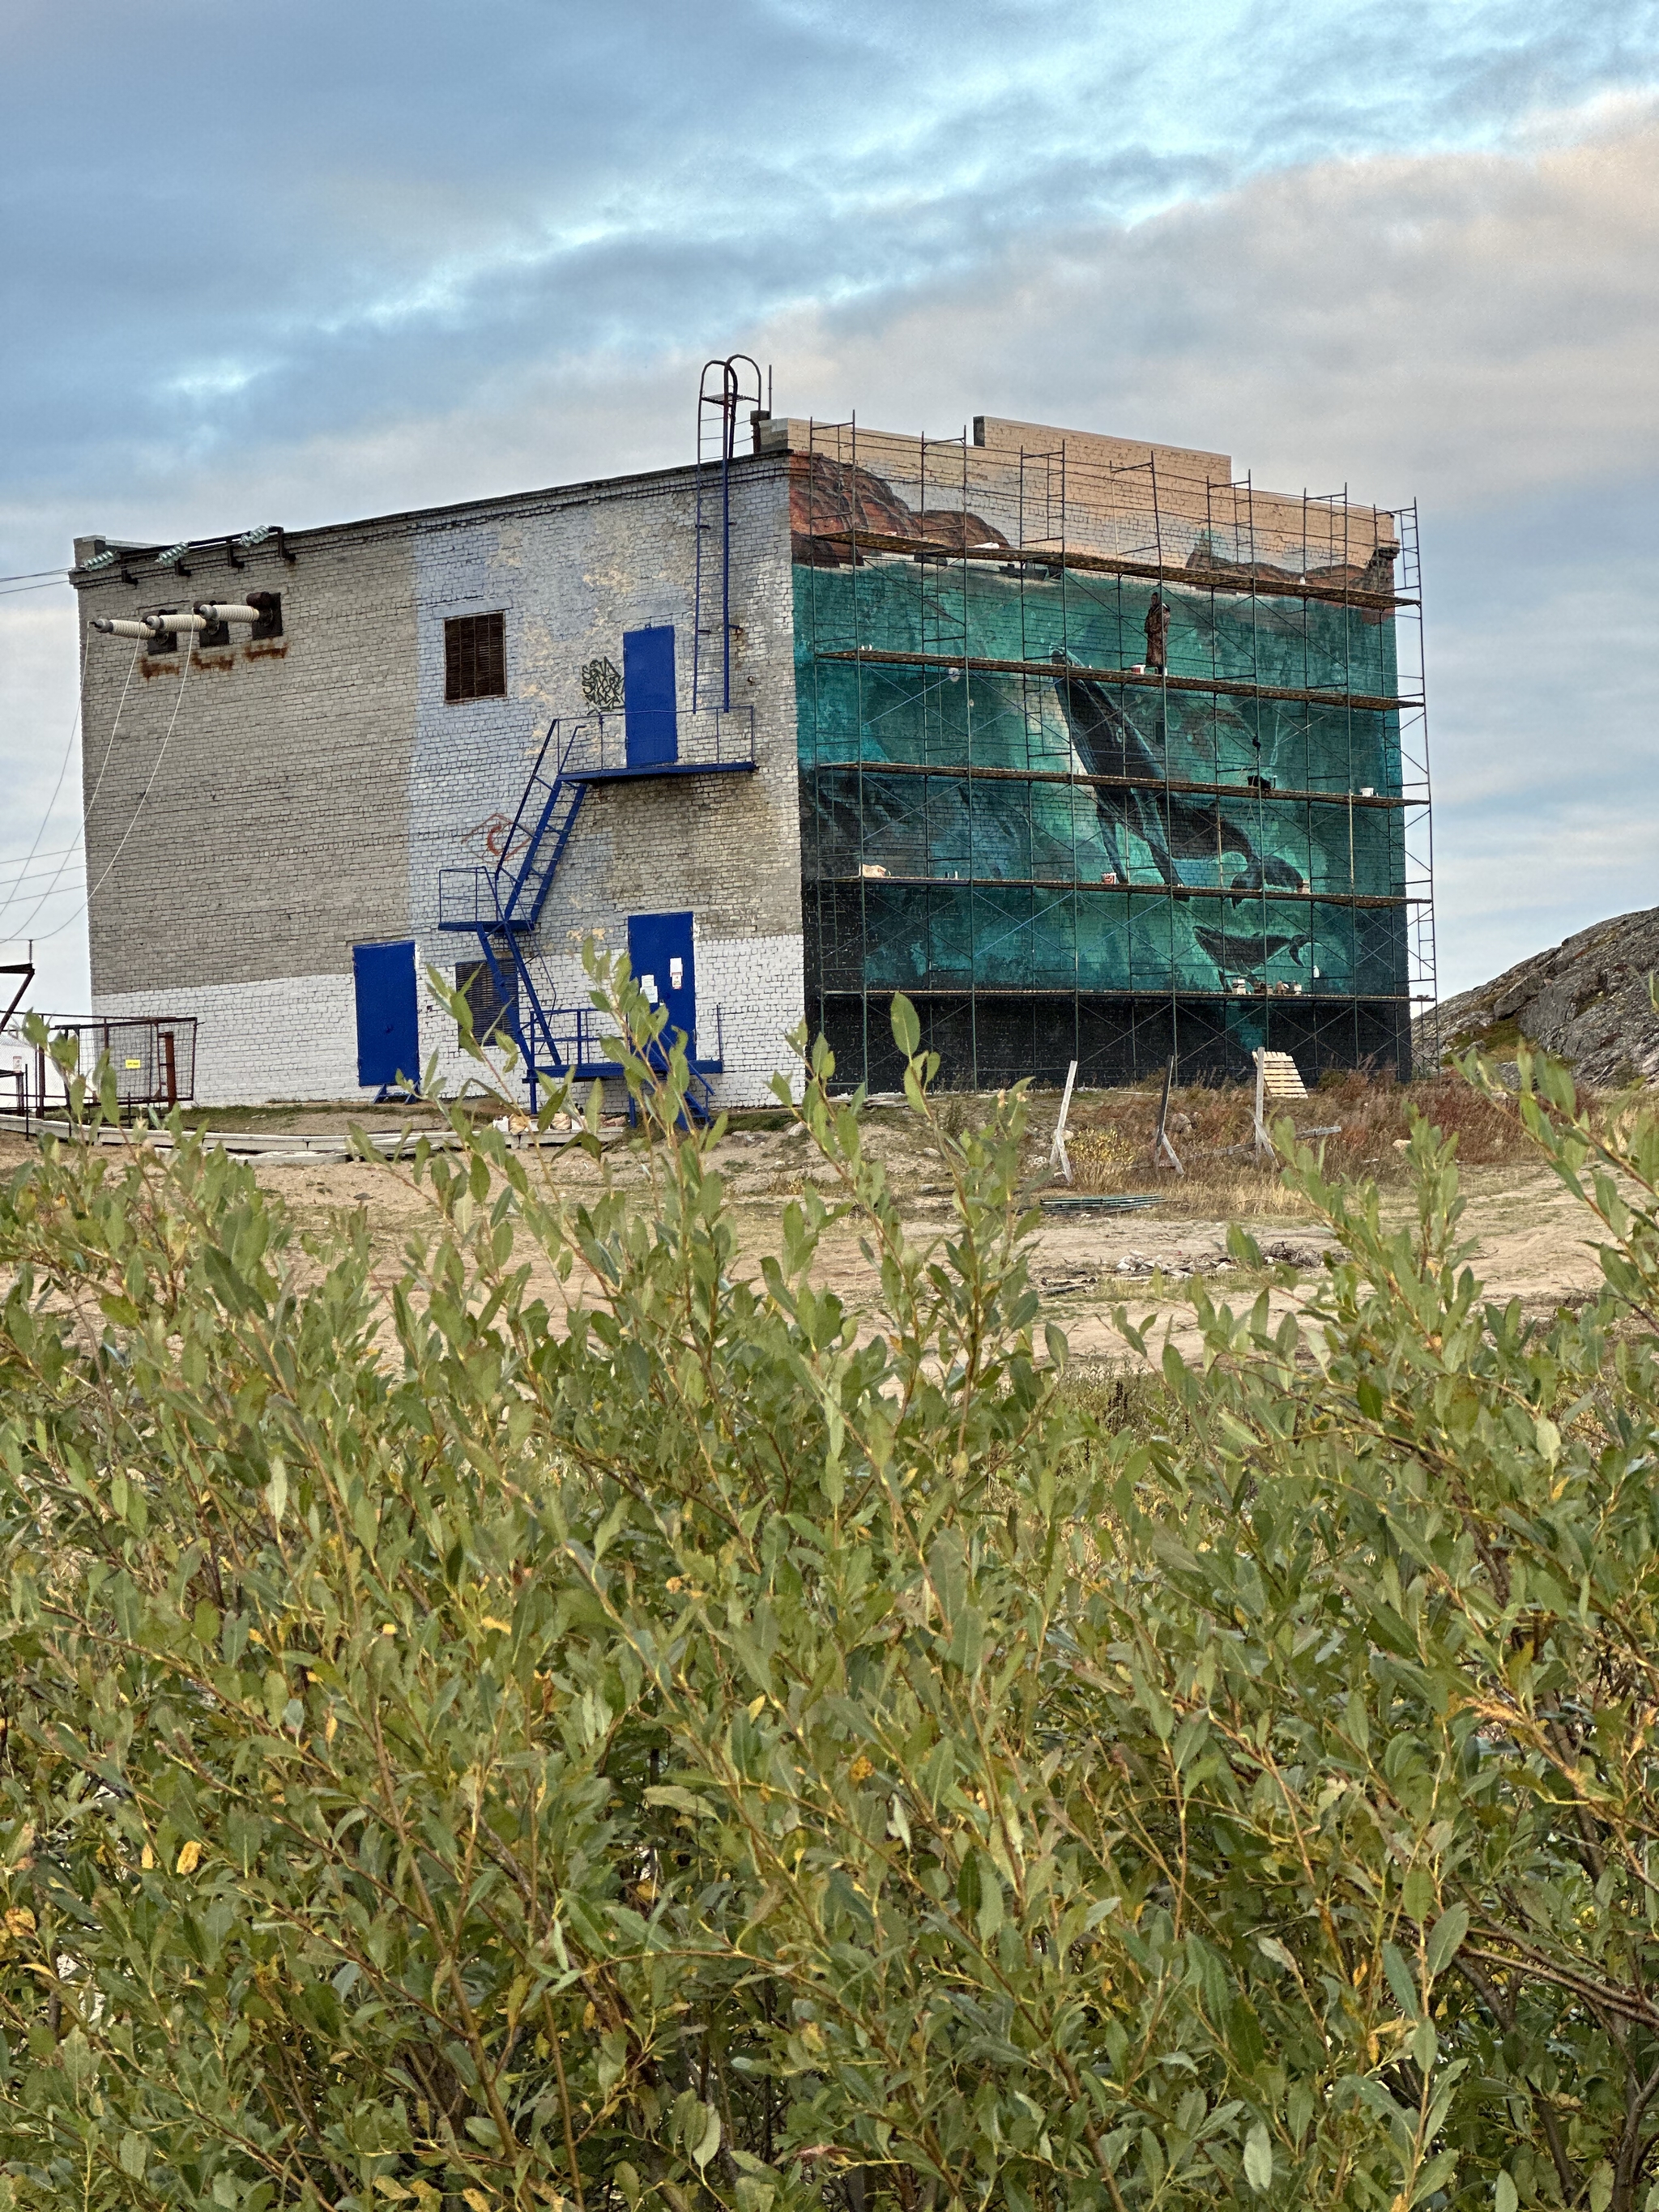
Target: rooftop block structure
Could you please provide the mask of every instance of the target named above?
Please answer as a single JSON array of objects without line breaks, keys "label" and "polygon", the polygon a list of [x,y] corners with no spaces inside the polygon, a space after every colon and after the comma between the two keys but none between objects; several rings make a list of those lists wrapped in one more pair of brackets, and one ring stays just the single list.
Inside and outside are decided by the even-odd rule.
[{"label": "rooftop block structure", "polygon": [[614,1074],[580,963],[586,939],[623,954],[688,1046],[702,1108],[760,1103],[799,1022],[827,1035],[847,1082],[892,1083],[891,996],[909,995],[950,1084],[1060,1079],[1074,1058],[1083,1083],[1242,1074],[1257,1046],[1291,1051],[1306,1074],[1366,1060],[1407,1073],[1412,1000],[1433,996],[1431,879],[1414,512],[1257,491],[1225,456],[986,417],[951,441],[772,416],[720,363],[714,434],[694,465],[296,532],[260,529],[168,548],[76,540],[83,649],[84,802],[95,1013],[195,1018],[198,1096],[209,1102],[349,1097],[460,1061],[453,1018],[421,986],[428,968],[465,989],[479,1032],[514,1038],[524,1084]]}]

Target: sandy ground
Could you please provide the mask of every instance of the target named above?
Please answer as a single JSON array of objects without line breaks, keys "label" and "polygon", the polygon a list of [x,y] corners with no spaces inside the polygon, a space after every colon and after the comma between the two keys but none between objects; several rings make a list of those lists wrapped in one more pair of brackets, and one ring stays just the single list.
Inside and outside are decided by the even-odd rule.
[{"label": "sandy ground", "polygon": [[[1257,1239],[1271,1265],[1267,1275],[1236,1271],[1226,1259],[1227,1214],[1206,1212],[1201,1190],[1168,1184],[1163,1205],[1133,1213],[1045,1213],[1031,1254],[1032,1273],[1048,1318],[1063,1328],[1078,1358],[1113,1361],[1127,1356],[1112,1314],[1121,1304],[1137,1324],[1152,1323],[1154,1345],[1170,1338],[1185,1353],[1197,1349],[1190,1283],[1202,1274],[1216,1298],[1243,1306],[1268,1286],[1274,1319],[1298,1307],[1331,1240],[1313,1218],[1230,1208]],[[1595,1291],[1600,1280],[1589,1219],[1546,1171],[1523,1166],[1466,1169],[1467,1234],[1478,1243],[1474,1264],[1491,1297],[1516,1299],[1536,1314]],[[430,1212],[406,1164],[292,1158],[257,1163],[258,1179],[301,1215],[319,1218],[340,1209],[366,1209],[374,1244],[392,1274],[406,1240]],[[746,1270],[777,1247],[783,1207],[814,1170],[805,1138],[756,1127],[727,1136],[716,1158],[732,1195]],[[943,1170],[907,1115],[872,1114],[868,1145],[886,1166],[909,1234],[925,1244],[941,1237],[950,1219]],[[875,1327],[878,1280],[851,1228],[831,1233],[822,1249],[818,1276]],[[572,1194],[597,1187],[599,1169],[581,1153],[541,1155],[552,1182]],[[621,1136],[610,1160],[623,1188],[648,1192],[647,1171],[641,1155]],[[24,1140],[0,1133],[0,1173],[31,1156]],[[1408,1217],[1411,1194],[1403,1182],[1389,1189],[1384,1205],[1393,1216]],[[342,1117],[296,1114],[288,1126],[340,1130]],[[1039,1171],[1047,1142],[1032,1142],[1032,1173]]]}]

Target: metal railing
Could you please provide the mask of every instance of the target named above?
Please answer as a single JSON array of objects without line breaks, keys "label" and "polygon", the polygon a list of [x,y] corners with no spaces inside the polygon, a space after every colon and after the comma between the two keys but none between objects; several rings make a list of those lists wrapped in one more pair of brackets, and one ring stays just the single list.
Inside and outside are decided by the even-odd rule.
[{"label": "metal railing", "polygon": [[699,770],[729,771],[755,767],[755,708],[746,706],[728,709],[709,708],[678,716],[675,757],[651,763],[629,759],[625,717],[619,714],[597,714],[569,724],[559,752],[559,773],[563,776],[686,774]]},{"label": "metal railing", "polygon": [[[617,1037],[617,1024],[611,1013],[590,1007],[550,1008],[542,1018],[543,1042],[565,1070],[615,1066],[609,1043]],[[701,1017],[688,1056],[693,1068],[720,1073],[724,1065],[723,1009],[713,1009],[714,1050],[712,1054],[705,1054],[706,1030]],[[664,1055],[674,1039],[667,1032],[653,1050]]]},{"label": "metal railing", "polygon": [[505,928],[501,910],[498,873],[496,869],[475,866],[441,867],[439,872],[440,927],[445,930],[471,928],[494,931]]}]

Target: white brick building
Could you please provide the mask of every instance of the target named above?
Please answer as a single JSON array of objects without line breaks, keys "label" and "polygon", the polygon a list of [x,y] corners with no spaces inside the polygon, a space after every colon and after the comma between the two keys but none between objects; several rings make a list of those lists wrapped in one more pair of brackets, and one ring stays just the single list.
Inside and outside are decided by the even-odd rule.
[{"label": "white brick building", "polygon": [[[757,414],[752,452],[712,467],[659,471],[295,533],[271,531],[168,550],[76,544],[84,640],[85,814],[94,1012],[197,1018],[199,1098],[350,1097],[428,1060],[460,1073],[453,1024],[418,982],[428,966],[465,981],[480,1028],[503,1015],[546,1071],[603,1067],[578,950],[590,935],[621,952],[691,1041],[713,1103],[760,1103],[801,1019],[829,1037],[845,1079],[895,1083],[890,998],[910,996],[947,1081],[999,1086],[1026,1075],[1113,1084],[1163,1073],[1238,1079],[1261,1047],[1292,1051],[1305,1071],[1369,1062],[1409,1070],[1411,1002],[1433,995],[1428,787],[1415,512],[1261,491],[1226,456],[981,416],[970,438],[942,441]],[[229,625],[184,633],[229,604]]]},{"label": "white brick building", "polygon": [[[744,460],[732,471],[732,714],[720,714],[721,670],[691,698],[695,554],[694,471],[673,470],[287,534],[194,544],[163,567],[156,551],[76,541],[82,624],[279,594],[281,636],[164,635],[159,650],[103,634],[86,637],[84,787],[94,1011],[197,1017],[197,1097],[206,1103],[358,1097],[388,1071],[360,1062],[355,948],[413,945],[395,961],[418,981],[419,1052],[460,1072],[453,1024],[423,986],[428,966],[451,977],[481,961],[477,934],[440,928],[441,872],[494,871],[550,721],[576,736],[586,763],[626,769],[628,744],[617,696],[630,634],[669,632],[678,708],[678,771],[592,781],[526,948],[543,1000],[566,1010],[587,1005],[578,949],[586,934],[626,951],[631,916],[691,915],[698,1054],[720,1103],[760,1102],[804,1012],[787,458]],[[501,666],[448,668],[446,655],[489,651],[492,617]],[[501,883],[526,853],[527,816]],[[727,764],[698,773],[718,743]],[[451,875],[452,908],[470,878]]]}]

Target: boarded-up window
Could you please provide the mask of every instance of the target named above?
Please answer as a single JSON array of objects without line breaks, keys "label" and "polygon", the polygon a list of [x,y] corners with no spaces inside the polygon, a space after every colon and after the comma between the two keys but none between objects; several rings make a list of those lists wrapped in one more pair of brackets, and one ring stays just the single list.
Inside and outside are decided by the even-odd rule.
[{"label": "boarded-up window", "polygon": [[445,621],[446,700],[449,704],[506,695],[504,615],[498,611]]}]

